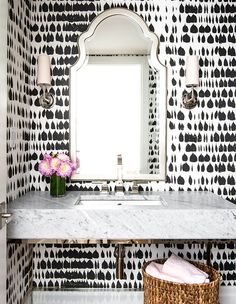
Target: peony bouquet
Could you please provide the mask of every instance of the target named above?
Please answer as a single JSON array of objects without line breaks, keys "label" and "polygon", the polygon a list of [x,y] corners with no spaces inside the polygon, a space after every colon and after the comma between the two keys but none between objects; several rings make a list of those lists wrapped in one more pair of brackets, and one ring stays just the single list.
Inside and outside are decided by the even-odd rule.
[{"label": "peony bouquet", "polygon": [[45,176],[49,177],[55,174],[56,175],[63,178],[68,177],[69,177],[76,171],[79,166],[79,162],[73,163],[71,160],[69,156],[64,153],[57,153],[55,154],[45,154],[42,161],[39,163],[39,167],[38,169],[41,174]]}]

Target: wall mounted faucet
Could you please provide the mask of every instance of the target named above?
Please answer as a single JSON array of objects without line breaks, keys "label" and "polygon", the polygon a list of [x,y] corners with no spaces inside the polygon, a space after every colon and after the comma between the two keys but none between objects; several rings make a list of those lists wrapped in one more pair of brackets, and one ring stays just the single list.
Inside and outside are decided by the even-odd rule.
[{"label": "wall mounted faucet", "polygon": [[115,187],[115,191],[118,193],[122,193],[124,192],[123,175],[123,165],[122,154],[118,154],[117,157],[117,179]]}]

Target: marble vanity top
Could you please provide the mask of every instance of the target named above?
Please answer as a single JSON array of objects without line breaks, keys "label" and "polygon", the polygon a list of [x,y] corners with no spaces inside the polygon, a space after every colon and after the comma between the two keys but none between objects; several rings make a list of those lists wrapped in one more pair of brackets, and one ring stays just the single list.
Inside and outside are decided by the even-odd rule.
[{"label": "marble vanity top", "polygon": [[[183,240],[228,239],[236,239],[236,205],[233,204],[209,192],[159,192],[146,195],[159,195],[166,204],[162,204],[158,207],[140,208],[136,209],[130,208],[117,208],[113,209],[107,208],[98,209],[94,208],[84,208],[76,204],[81,193],[77,191],[67,192],[66,197],[56,198],[51,198],[48,192],[30,192],[20,198],[15,200],[8,205],[9,211],[13,213],[13,218],[8,227],[8,238],[13,239],[42,240],[40,239],[50,240],[54,239],[63,240],[144,240],[149,239],[156,240]],[[83,195],[89,193],[82,192]]]}]

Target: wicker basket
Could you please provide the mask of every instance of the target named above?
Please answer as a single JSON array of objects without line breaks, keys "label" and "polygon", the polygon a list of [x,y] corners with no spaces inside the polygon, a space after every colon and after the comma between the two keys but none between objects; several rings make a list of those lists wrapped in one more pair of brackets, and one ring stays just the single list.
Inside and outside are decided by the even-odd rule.
[{"label": "wicker basket", "polygon": [[[201,263],[195,262],[190,262],[194,265],[205,272],[209,275],[210,283],[198,284],[186,284],[170,282],[168,281],[155,278],[147,274],[145,270],[148,264],[153,261],[149,261],[150,262],[145,263],[142,269],[143,274],[144,288],[144,304],[219,304],[219,285],[220,277],[218,272],[213,268]],[[166,261],[164,260],[155,260],[155,262],[162,264]]]}]

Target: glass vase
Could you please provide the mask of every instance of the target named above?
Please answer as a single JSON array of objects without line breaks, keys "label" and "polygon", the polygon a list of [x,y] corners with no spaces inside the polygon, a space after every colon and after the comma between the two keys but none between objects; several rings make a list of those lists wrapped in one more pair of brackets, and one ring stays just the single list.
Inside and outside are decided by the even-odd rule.
[{"label": "glass vase", "polygon": [[64,196],[66,191],[66,182],[65,178],[60,177],[55,174],[54,173],[51,177],[50,184],[50,195],[56,197]]}]

